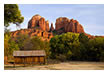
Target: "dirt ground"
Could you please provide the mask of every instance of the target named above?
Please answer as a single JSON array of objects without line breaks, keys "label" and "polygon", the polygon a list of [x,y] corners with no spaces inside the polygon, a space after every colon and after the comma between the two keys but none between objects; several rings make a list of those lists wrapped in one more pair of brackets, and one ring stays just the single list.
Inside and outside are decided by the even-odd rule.
[{"label": "dirt ground", "polygon": [[5,65],[4,69],[7,70],[104,70],[104,62],[87,62],[77,61],[74,61],[70,62],[63,62],[56,64],[42,65],[33,65],[35,66],[31,65],[25,67],[20,65],[16,65],[15,68],[12,64],[10,65]]}]

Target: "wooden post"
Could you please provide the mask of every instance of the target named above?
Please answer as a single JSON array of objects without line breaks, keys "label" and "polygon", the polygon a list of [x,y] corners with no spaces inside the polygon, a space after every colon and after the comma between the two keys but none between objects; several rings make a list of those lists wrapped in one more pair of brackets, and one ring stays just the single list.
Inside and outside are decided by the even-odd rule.
[{"label": "wooden post", "polygon": [[14,58],[14,64],[13,64],[15,68],[15,56]]},{"label": "wooden post", "polygon": [[44,65],[45,63],[45,55],[44,57]]},{"label": "wooden post", "polygon": [[34,63],[34,57],[32,57],[32,67]]},{"label": "wooden post", "polygon": [[24,62],[24,68],[25,66],[25,57],[23,58]]},{"label": "wooden post", "polygon": [[40,65],[40,57],[38,55],[38,61]]}]

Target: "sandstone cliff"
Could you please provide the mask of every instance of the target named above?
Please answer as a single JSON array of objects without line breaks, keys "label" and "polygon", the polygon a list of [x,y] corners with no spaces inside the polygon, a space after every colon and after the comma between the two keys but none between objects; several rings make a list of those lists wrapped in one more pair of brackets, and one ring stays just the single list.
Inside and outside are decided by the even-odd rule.
[{"label": "sandstone cliff", "polygon": [[42,40],[46,40],[49,41],[53,36],[52,32],[49,32],[41,30],[41,29],[30,28],[28,29],[23,29],[12,32],[11,33],[12,38],[14,38],[21,34],[24,34],[25,36],[25,34],[29,36],[30,37],[37,36],[41,37]]},{"label": "sandstone cliff", "polygon": [[88,38],[92,39],[98,37],[105,37],[103,36],[94,36],[89,34],[85,32],[83,27],[78,21],[73,19],[69,19],[66,17],[60,17],[56,19],[55,28],[56,26],[55,31],[55,33],[58,34],[60,34],[68,32],[79,33],[84,33],[87,37],[88,35]]},{"label": "sandstone cliff", "polygon": [[81,24],[78,24],[80,23],[76,20],[71,19],[71,20],[65,17],[61,17],[57,19],[56,20],[56,24],[55,22],[56,30],[56,31],[60,31],[61,33],[68,32],[80,33],[84,33],[84,30]]},{"label": "sandstone cliff", "polygon": [[26,34],[30,36],[30,37],[37,36],[41,37],[43,39],[41,40],[45,40],[49,41],[53,36],[52,32],[49,32],[50,28],[49,30],[49,21],[47,21],[49,20],[45,21],[45,18],[44,18],[39,15],[34,15],[28,23],[28,29],[23,29],[12,32],[11,35],[13,38],[18,36],[20,34]]},{"label": "sandstone cliff", "polygon": [[34,15],[28,23],[28,28],[38,28],[44,31],[49,31],[49,21],[45,21],[45,18],[44,18],[39,15]]}]

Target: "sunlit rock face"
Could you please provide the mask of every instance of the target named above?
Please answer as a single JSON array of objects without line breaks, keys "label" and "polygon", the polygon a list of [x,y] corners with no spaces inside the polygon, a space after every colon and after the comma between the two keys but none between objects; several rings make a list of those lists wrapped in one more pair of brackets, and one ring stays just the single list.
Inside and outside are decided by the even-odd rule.
[{"label": "sunlit rock face", "polygon": [[42,40],[46,40],[49,41],[53,36],[52,32],[48,32],[50,31],[49,26],[49,21],[48,20],[46,21],[44,17],[42,17],[39,15],[35,15],[29,20],[28,24],[28,28],[27,29],[23,29],[12,32],[11,35],[13,38],[18,36],[20,34],[25,34],[31,36],[29,37],[38,36],[42,38]]},{"label": "sunlit rock face", "polygon": [[60,17],[56,19],[55,28],[56,26],[55,30],[57,34],[67,33],[68,32],[79,33],[83,33],[87,36],[89,37],[87,38],[93,39],[97,37],[105,37],[103,36],[94,36],[89,34],[85,32],[83,27],[78,21],[73,19],[69,19],[66,17]]},{"label": "sunlit rock face", "polygon": [[34,15],[28,23],[28,28],[37,28],[42,30],[43,31],[53,31],[54,30],[58,32],[59,33],[71,32],[78,33],[84,33],[84,30],[81,24],[79,24],[79,22],[77,20],[69,19],[65,17],[60,17],[56,19],[55,28],[53,27],[53,23],[51,23],[51,27],[49,29],[49,21],[45,21],[45,18],[44,18],[39,15],[35,15],[35,17]]},{"label": "sunlit rock face", "polygon": [[68,18],[64,17],[60,17],[56,19],[56,24],[55,22],[56,30],[58,30],[65,27],[65,26],[69,25],[70,20]]},{"label": "sunlit rock face", "polygon": [[65,17],[61,17],[57,19],[56,18],[56,23],[55,24],[57,32],[58,30],[62,32],[69,32],[80,33],[84,33],[84,30],[81,24],[78,24],[80,23],[76,20],[71,19],[71,20]]},{"label": "sunlit rock face", "polygon": [[49,21],[47,21],[49,20],[45,21],[45,28],[46,26],[45,30],[47,31],[51,30],[49,28]]},{"label": "sunlit rock face", "polygon": [[28,23],[28,28],[34,28],[39,27],[39,21],[41,18],[41,16],[39,15],[34,15]]},{"label": "sunlit rock face", "polygon": [[34,15],[28,23],[28,28],[38,28],[44,31],[49,31],[49,21],[46,21],[44,17],[42,17],[39,15]]},{"label": "sunlit rock face", "polygon": [[28,35],[30,38],[34,36],[38,36],[39,37],[43,40],[49,41],[53,36],[52,32],[42,31],[44,30],[39,29],[35,28],[37,29],[33,28],[28,28],[30,29],[23,29],[11,32],[12,39],[13,38],[14,38],[22,34],[24,35]]}]

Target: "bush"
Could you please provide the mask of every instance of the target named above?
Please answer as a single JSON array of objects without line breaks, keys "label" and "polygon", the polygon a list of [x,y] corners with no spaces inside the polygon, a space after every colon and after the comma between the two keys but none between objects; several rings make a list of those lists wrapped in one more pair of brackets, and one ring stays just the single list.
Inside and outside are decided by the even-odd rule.
[{"label": "bush", "polygon": [[30,38],[27,34],[23,34],[21,33],[17,36],[16,36],[15,40],[18,45],[18,47],[21,49],[19,50],[24,50],[24,45]]},{"label": "bush", "polygon": [[56,60],[57,58],[58,60],[64,62],[62,61],[66,61],[66,56],[61,54],[58,55],[60,56],[56,56]]},{"label": "bush", "polygon": [[88,54],[88,58],[89,60],[100,61],[104,61],[104,38],[100,37],[97,37],[97,38],[89,40],[88,46],[89,48],[87,52]]}]

